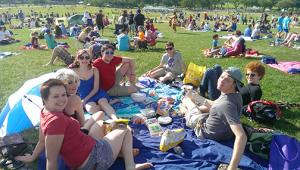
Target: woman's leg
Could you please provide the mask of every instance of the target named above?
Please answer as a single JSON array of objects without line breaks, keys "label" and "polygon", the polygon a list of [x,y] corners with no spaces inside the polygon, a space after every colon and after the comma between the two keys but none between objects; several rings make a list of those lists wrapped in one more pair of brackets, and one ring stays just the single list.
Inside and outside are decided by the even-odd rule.
[{"label": "woman's leg", "polygon": [[97,121],[102,120],[103,120],[104,116],[104,112],[100,111],[92,115],[90,119],[87,120],[84,125],[83,128],[86,129],[90,130],[91,128]]},{"label": "woman's leg", "polygon": [[101,107],[94,102],[90,102],[86,104],[85,107],[87,111],[88,112],[92,114],[93,114],[101,110]]},{"label": "woman's leg", "polygon": [[106,113],[113,119],[117,119],[116,113],[114,109],[112,107],[108,102],[106,98],[103,98],[99,99],[98,103],[102,110]]},{"label": "woman's leg", "polygon": [[104,125],[102,120],[98,120],[97,122],[94,122],[89,131],[89,136],[93,137],[96,140],[104,139],[102,138],[105,136],[106,132],[106,125]]},{"label": "woman's leg", "polygon": [[133,157],[132,140],[132,135],[130,130],[126,127],[127,128],[120,128],[116,129],[109,133],[104,137],[104,140],[108,141],[108,142],[111,146],[113,153],[113,157],[116,159],[119,155],[120,151],[122,155],[123,155],[125,163],[126,170],[144,169],[152,167],[152,164],[148,163],[139,164],[135,164]]}]

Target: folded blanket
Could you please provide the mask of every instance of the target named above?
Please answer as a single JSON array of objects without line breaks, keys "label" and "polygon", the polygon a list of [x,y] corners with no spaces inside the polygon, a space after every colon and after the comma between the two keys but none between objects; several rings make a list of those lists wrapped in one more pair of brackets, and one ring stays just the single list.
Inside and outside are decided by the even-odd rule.
[{"label": "folded blanket", "polygon": [[279,61],[278,64],[268,64],[269,66],[284,72],[286,73],[295,74],[299,74],[300,72],[300,62],[298,61]]}]

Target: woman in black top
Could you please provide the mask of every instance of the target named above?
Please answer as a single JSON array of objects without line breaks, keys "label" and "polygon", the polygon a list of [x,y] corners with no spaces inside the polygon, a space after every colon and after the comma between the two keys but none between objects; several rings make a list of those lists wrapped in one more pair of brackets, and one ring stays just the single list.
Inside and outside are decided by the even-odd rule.
[{"label": "woman in black top", "polygon": [[248,63],[245,68],[247,82],[248,84],[242,88],[240,90],[240,94],[242,95],[243,103],[244,106],[249,104],[251,102],[256,100],[260,100],[262,95],[262,91],[260,85],[259,86],[259,81],[262,79],[265,74],[265,70],[264,66],[260,63],[255,61]]}]

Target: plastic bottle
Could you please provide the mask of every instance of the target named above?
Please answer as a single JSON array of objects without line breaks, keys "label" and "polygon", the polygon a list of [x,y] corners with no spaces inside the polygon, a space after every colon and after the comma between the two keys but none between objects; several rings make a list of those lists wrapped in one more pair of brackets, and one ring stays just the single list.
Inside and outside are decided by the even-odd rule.
[{"label": "plastic bottle", "polygon": [[185,155],[181,147],[179,146],[175,146],[173,149],[175,153],[181,155],[181,156],[185,156]]}]

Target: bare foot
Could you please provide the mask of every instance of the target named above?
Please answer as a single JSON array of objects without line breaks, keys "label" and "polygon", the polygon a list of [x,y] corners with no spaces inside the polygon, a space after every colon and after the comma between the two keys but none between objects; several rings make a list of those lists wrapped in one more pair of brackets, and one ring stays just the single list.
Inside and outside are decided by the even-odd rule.
[{"label": "bare foot", "polygon": [[149,163],[144,163],[142,164],[136,164],[135,166],[135,170],[140,170],[147,169],[153,167],[153,164]]},{"label": "bare foot", "polygon": [[138,148],[134,148],[132,149],[133,155],[134,157],[138,155],[139,155],[140,151]]}]

